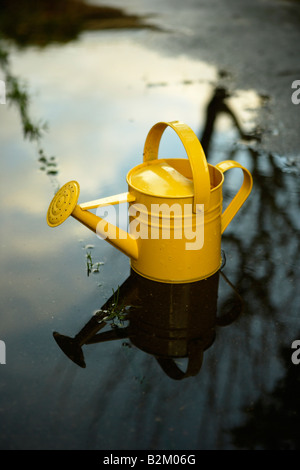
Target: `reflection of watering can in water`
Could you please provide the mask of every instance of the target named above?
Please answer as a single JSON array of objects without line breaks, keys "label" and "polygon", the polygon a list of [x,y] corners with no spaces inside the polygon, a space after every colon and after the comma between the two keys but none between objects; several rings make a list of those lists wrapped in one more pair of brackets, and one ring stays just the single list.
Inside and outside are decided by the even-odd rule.
[{"label": "reflection of watering can in water", "polygon": [[[78,205],[79,185],[75,180],[64,185],[55,195],[48,209],[47,222],[52,227],[60,225],[70,214],[76,219],[130,257],[132,269],[148,279],[169,283],[183,283],[196,281],[209,277],[220,269],[221,261],[221,235],[247,198],[252,188],[252,177],[248,170],[235,161],[224,161],[214,166],[208,164],[200,142],[190,128],[181,122],[176,121],[167,123],[161,122],[154,125],[148,134],[144,148],[144,162],[130,170],[127,176],[128,192]],[[87,210],[93,208],[117,204],[123,202],[129,202],[130,234]],[[169,126],[176,132],[185,147],[188,159],[157,159],[160,140],[164,131]],[[223,173],[232,168],[241,168],[244,178],[240,189],[224,212],[222,214],[222,187],[224,180]],[[200,235],[196,244],[190,241]]]},{"label": "reflection of watering can in water", "polygon": [[[175,379],[182,379],[186,377],[196,375],[201,369],[204,351],[212,345],[215,339],[217,327],[228,325],[235,321],[242,309],[242,299],[221,270],[207,279],[192,283],[175,284],[159,283],[146,279],[133,272],[118,290],[118,305],[115,305],[116,295],[112,296],[73,339],[55,332],[54,337],[56,341],[65,354],[74,362],[82,367],[86,367],[82,346],[129,338],[134,346],[145,352],[154,356],[166,374]],[[117,308],[122,312],[122,317],[129,321],[128,326],[113,328],[99,333],[109,322],[113,312],[118,316]],[[182,370],[176,362],[184,357],[188,359],[186,371]],[[230,290],[228,296],[228,285]]]}]

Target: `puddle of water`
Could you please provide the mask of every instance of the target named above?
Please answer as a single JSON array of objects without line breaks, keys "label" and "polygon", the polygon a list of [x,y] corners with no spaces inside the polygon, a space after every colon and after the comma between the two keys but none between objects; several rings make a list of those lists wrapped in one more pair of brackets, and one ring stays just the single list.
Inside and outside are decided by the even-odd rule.
[{"label": "puddle of water", "polygon": [[[237,91],[235,96],[226,98],[216,68],[184,56],[170,58],[141,46],[138,37],[150,35],[148,31],[83,34],[80,41],[41,50],[34,48],[11,52],[13,72],[28,81],[32,97],[30,110],[35,119],[42,117],[49,123],[49,130],[42,141],[45,154],[57,164],[55,179],[61,184],[75,178],[81,183],[81,202],[127,191],[125,176],[128,170],[141,162],[145,138],[152,125],[159,121],[180,119],[190,125],[203,142],[210,164],[234,158],[248,168],[254,176],[254,189],[248,201],[224,234],[222,247],[226,258],[224,271],[233,287],[222,278],[210,289],[174,288],[161,292],[131,278],[128,259],[73,220],[52,231],[45,223],[47,207],[53,195],[53,179],[47,175],[34,144],[23,141],[19,116],[15,109],[1,105],[1,175],[1,295],[3,306],[0,322],[1,340],[5,341],[7,361],[1,368],[0,448],[17,449],[214,449],[267,447],[263,437],[252,431],[252,419],[256,418],[272,433],[260,414],[260,404],[270,414],[268,400],[274,401],[281,411],[289,406],[294,413],[299,407],[293,400],[287,405],[280,391],[280,378],[287,388],[290,375],[295,373],[288,359],[281,363],[281,347],[288,351],[293,340],[297,339],[299,299],[296,288],[299,277],[299,173],[280,157],[261,153],[255,125],[255,113],[262,100],[253,90]],[[52,337],[53,330],[72,339],[81,332],[82,348],[86,367],[82,370],[63,354]],[[122,314],[131,312],[130,321],[117,318],[123,330],[95,322],[100,308],[105,309],[114,289],[112,300]],[[161,154],[181,157],[182,146],[170,131],[162,141]],[[240,184],[239,172],[231,172],[224,186],[224,205],[229,202]],[[290,435],[281,439],[279,430],[279,445],[299,446],[292,421]],[[224,309],[226,313],[217,326],[215,315]],[[231,431],[242,426],[238,440]],[[163,340],[159,345],[153,342],[153,328],[156,337]],[[69,355],[80,354],[73,344]],[[188,354],[186,337],[193,340]],[[240,299],[241,295],[244,312],[239,316]],[[87,336],[80,331],[87,325]]]}]

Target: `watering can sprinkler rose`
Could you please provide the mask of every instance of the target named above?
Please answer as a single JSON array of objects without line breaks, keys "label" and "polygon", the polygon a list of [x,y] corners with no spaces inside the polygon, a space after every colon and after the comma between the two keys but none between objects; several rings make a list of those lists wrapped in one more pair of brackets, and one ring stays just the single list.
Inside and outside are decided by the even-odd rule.
[{"label": "watering can sprinkler rose", "polygon": [[[55,195],[48,209],[47,222],[49,226],[56,227],[66,220],[70,215],[110,243],[130,258],[131,268],[137,273],[144,277],[155,281],[169,283],[189,283],[210,277],[220,269],[222,261],[221,256],[221,235],[237,213],[251,192],[253,182],[250,172],[236,161],[226,160],[214,166],[207,163],[201,144],[191,128],[179,121],[157,123],[150,129],[145,142],[143,163],[131,169],[127,175],[128,192],[77,205],[80,189],[78,181],[69,181]],[[129,219],[129,233],[89,211],[96,208],[119,204],[125,202],[129,203],[128,215]],[[161,138],[167,126],[172,128],[183,144],[188,158],[170,158],[158,159],[158,151]],[[243,181],[241,187],[226,209],[222,212],[222,189],[224,181],[224,172],[238,167],[243,173]]]}]

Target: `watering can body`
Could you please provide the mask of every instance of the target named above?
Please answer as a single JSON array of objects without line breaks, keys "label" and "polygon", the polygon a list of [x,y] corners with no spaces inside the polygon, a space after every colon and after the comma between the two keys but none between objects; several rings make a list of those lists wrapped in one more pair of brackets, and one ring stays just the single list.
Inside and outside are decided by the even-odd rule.
[{"label": "watering can body", "polygon": [[[178,121],[156,123],[149,132],[144,147],[144,162],[130,170],[127,176],[128,192],[78,205],[79,183],[72,181],[63,186],[54,197],[48,209],[47,222],[52,227],[59,225],[70,215],[88,227],[128,256],[133,270],[142,276],[155,281],[169,283],[189,283],[210,277],[219,270],[221,263],[221,235],[229,224],[249,195],[252,188],[252,177],[248,170],[235,161],[228,160],[213,166],[208,164],[200,142],[189,127]],[[92,209],[125,202],[129,203],[129,233],[121,229],[92,213]],[[163,131],[170,126],[177,134],[185,148],[188,158],[158,159],[158,150]],[[222,192],[225,171],[238,167],[243,173],[243,181],[241,187],[224,212],[222,208]]]}]

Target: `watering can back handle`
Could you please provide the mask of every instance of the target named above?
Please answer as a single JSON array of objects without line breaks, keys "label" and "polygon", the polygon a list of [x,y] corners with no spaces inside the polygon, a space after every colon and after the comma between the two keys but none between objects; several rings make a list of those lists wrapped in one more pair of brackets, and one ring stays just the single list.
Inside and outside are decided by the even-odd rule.
[{"label": "watering can back handle", "polygon": [[242,185],[239,190],[223,213],[222,215],[221,230],[222,234],[239,210],[248,197],[252,189],[253,184],[253,180],[250,172],[240,164],[237,162],[232,160],[228,160],[219,163],[215,165],[217,169],[224,173],[230,169],[237,168],[242,169],[244,178]]},{"label": "watering can back handle", "polygon": [[158,153],[160,141],[163,133],[168,126],[174,130],[180,139],[186,151],[192,169],[194,189],[194,199],[193,212],[197,212],[197,204],[209,205],[210,193],[210,178],[208,166],[205,154],[201,145],[197,137],[190,127],[180,121],[173,121],[169,122],[159,122],[152,127],[147,135],[144,147],[144,162],[154,160],[158,158]]},{"label": "watering can back handle", "polygon": [[159,364],[166,374],[170,377],[175,380],[181,380],[188,377],[197,375],[201,368],[203,361],[203,344],[201,340],[196,339],[190,341],[188,349],[188,363],[187,368],[185,372],[179,368],[175,361],[172,357],[161,357],[157,356],[156,359]]}]

